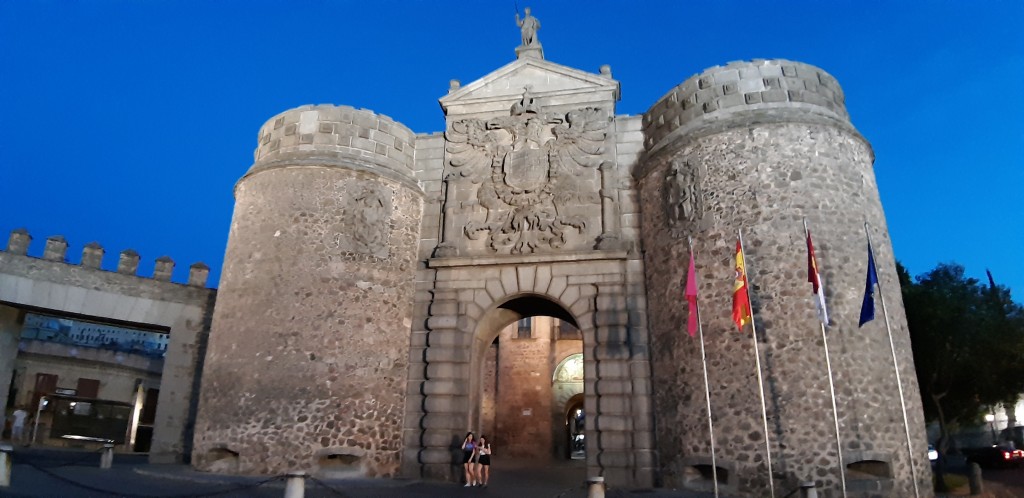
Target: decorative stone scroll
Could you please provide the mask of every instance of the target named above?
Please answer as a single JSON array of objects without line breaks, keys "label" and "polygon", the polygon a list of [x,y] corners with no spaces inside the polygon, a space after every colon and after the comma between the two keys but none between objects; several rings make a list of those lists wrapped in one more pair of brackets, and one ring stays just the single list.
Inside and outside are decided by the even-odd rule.
[{"label": "decorative stone scroll", "polygon": [[[445,180],[449,182],[478,184],[477,200],[486,211],[486,220],[466,223],[464,235],[473,241],[487,236],[489,249],[495,253],[522,254],[563,247],[568,229],[582,233],[590,216],[569,213],[568,206],[587,204],[600,205],[600,174],[597,167],[601,164],[610,118],[605,110],[590,107],[564,112],[543,112],[527,88],[522,99],[511,108],[510,116],[485,120],[473,118],[453,122],[446,134],[449,170]],[[453,201],[450,194],[445,207],[450,208]]]}]

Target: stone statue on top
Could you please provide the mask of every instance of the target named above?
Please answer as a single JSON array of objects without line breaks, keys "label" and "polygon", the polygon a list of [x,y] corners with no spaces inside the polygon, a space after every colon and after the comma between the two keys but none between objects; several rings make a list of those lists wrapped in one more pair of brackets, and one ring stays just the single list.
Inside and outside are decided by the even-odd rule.
[{"label": "stone statue on top", "polygon": [[540,28],[540,24],[539,20],[531,15],[531,9],[528,7],[524,9],[525,15],[522,19],[517,11],[516,16],[516,23],[521,31],[521,45],[516,48],[517,58],[530,57],[543,59],[543,51],[537,37],[537,32]]}]

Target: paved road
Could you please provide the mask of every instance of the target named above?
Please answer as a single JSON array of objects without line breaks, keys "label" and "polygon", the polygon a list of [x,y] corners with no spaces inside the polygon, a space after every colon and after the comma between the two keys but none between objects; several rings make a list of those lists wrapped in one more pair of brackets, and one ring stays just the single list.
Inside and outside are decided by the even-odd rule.
[{"label": "paved road", "polygon": [[[208,496],[261,498],[282,497],[284,493],[284,481],[265,482],[262,478],[214,475],[197,472],[184,465],[149,465],[142,456],[117,454],[112,470],[99,470],[99,454],[94,452],[30,449],[17,449],[14,455],[11,488],[0,488],[0,497],[77,497],[196,498]],[[584,498],[587,494],[584,484],[585,470],[581,462],[564,462],[539,468],[528,463],[496,463],[492,468],[491,485],[487,488],[465,488],[459,484],[405,479],[330,479],[319,482],[307,481],[305,496],[312,498],[344,497],[349,498],[395,497]],[[694,493],[663,489],[649,490],[630,490],[608,489],[608,498],[635,496],[651,497],[708,498],[711,493]]]}]

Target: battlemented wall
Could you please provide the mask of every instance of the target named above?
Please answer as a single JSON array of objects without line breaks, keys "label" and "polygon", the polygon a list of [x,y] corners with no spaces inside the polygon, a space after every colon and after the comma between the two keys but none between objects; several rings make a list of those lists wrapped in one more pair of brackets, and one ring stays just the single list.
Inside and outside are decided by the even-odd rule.
[{"label": "battlemented wall", "polygon": [[329,106],[308,106],[288,111],[270,120],[261,131],[256,163],[236,186],[236,202],[204,374],[193,460],[201,470],[272,474],[298,469],[377,476],[395,476],[399,465],[413,293],[412,283],[422,211],[422,190],[411,180],[412,134],[405,127],[368,111]]},{"label": "battlemented wall", "polygon": [[[170,282],[176,264],[168,257],[158,258],[152,278],[144,278],[137,275],[140,256],[131,249],[120,252],[116,272],[101,269],[105,251],[98,243],[83,246],[80,264],[66,263],[69,244],[61,235],[47,238],[41,257],[29,256],[29,248],[32,238],[26,230],[18,229],[11,233],[5,252],[0,252],[0,301],[14,308],[41,311],[52,314],[86,318],[96,321],[121,322],[168,331],[170,341],[160,374],[160,389],[150,459],[154,463],[183,462],[191,446],[191,423],[194,416],[195,382],[201,368],[209,320],[216,292],[205,287],[209,269],[202,262],[191,265],[186,284]],[[10,376],[16,356],[0,352],[0,371]],[[11,320],[5,325],[0,322],[0,334],[20,334],[20,327]]]},{"label": "battlemented wall", "polygon": [[[754,61],[709,69],[669,93],[645,116],[649,157],[638,172],[651,326],[654,397],[661,443],[658,448],[666,485],[709,486],[693,474],[692,467],[711,464],[699,341],[686,335],[687,310],[683,292],[688,259],[687,236],[693,239],[705,340],[718,465],[728,472],[727,490],[767,489],[767,457],[750,327],[739,333],[731,319],[736,231],[742,228],[762,366],[773,471],[784,476],[776,485],[812,480],[824,488],[839,492],[840,469],[820,324],[807,278],[807,255],[802,221],[806,219],[813,236],[832,321],[828,337],[835,387],[847,487],[851,492],[912,497],[911,464],[923,490],[930,490],[920,402],[893,255],[872,167],[871,147],[847,123],[841,92],[832,78],[818,68],[786,61]],[[883,317],[857,328],[866,268],[865,220],[870,223],[876,260],[890,314],[915,453],[909,457],[898,393]]]}]

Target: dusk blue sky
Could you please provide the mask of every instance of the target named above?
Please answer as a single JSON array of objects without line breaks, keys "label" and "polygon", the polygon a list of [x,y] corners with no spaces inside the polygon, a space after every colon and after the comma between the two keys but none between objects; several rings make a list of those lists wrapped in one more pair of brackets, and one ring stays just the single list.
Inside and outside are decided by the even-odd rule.
[{"label": "dusk blue sky", "polygon": [[[364,107],[395,118],[417,132],[442,131],[444,118],[437,102],[453,78],[467,84],[512,61],[520,35],[513,21],[517,2],[281,1],[74,1],[0,0],[0,235],[23,226],[35,237],[29,254],[40,256],[47,236],[63,234],[70,243],[69,260],[78,263],[83,245],[95,240],[108,249],[104,267],[115,267],[119,251],[131,247],[142,255],[141,275],[151,275],[154,259],[167,254],[178,263],[174,281],[184,281],[189,264],[200,260],[212,266],[210,285],[218,282],[233,206],[232,187],[252,162],[258,128],[276,113],[305,104],[330,103]],[[817,65],[835,76],[843,87],[852,122],[874,146],[876,174],[897,257],[916,275],[950,260],[964,264],[969,275],[983,280],[986,267],[1022,301],[1024,268],[1018,255],[1024,243],[1024,218],[1020,204],[1024,179],[1024,1],[604,2],[523,2],[517,8],[530,6],[542,25],[539,35],[547,60],[596,73],[606,63],[623,86],[617,114],[641,114],[674,86],[703,69],[736,60],[785,58]]]}]

